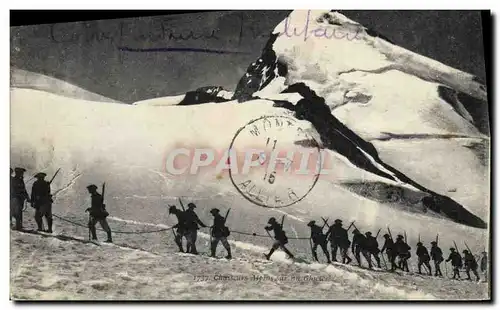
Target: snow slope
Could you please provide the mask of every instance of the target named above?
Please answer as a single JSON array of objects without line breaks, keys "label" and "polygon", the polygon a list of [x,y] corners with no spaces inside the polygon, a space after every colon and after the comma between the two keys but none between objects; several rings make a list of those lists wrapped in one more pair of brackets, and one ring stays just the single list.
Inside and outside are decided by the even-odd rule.
[{"label": "snow slope", "polygon": [[[489,138],[475,126],[464,104],[443,100],[443,85],[480,99],[484,94],[471,76],[414,55],[394,57],[407,54],[370,36],[362,40],[345,42],[336,39],[314,38],[305,39],[274,35],[264,49],[262,57],[251,65],[233,95],[216,87],[207,87],[176,98],[158,98],[128,105],[65,97],[50,91],[11,87],[11,165],[26,167],[28,177],[41,170],[51,175],[61,166],[61,172],[51,185],[55,196],[54,213],[85,225],[86,215],[82,212],[88,205],[87,184],[106,182],[106,202],[113,230],[143,230],[174,225],[176,220],[168,216],[167,205],[178,203],[177,197],[196,202],[200,218],[207,223],[211,223],[210,208],[216,207],[224,211],[232,207],[228,225],[232,230],[250,234],[231,233],[236,260],[231,262],[210,260],[203,257],[178,257],[169,232],[154,234],[116,234],[114,240],[123,247],[83,245],[75,240],[63,241],[59,239],[85,238],[87,230],[56,219],[55,232],[67,237],[52,238],[12,232],[11,271],[12,294],[17,298],[175,298],[300,299],[315,298],[338,299],[427,299],[488,298],[487,284],[473,284],[420,277],[404,277],[346,267],[286,263],[282,253],[277,253],[272,264],[260,260],[271,241],[251,234],[262,234],[268,218],[286,215],[285,228],[289,237],[308,237],[307,221],[321,217],[342,218],[345,223],[356,220],[356,226],[363,231],[391,230],[395,234],[407,232],[409,244],[414,248],[419,236],[427,245],[438,235],[445,256],[455,240],[461,250],[466,242],[476,254],[488,246],[488,231],[484,223],[489,223],[488,159],[477,145],[487,145]],[[237,130],[249,122],[264,115],[298,117],[300,127],[317,138],[332,161],[333,174],[321,176],[312,191],[299,203],[280,209],[262,208],[248,201],[234,188],[227,171],[218,174],[213,167],[206,167],[196,176],[166,174],[164,161],[174,148],[209,148],[221,153],[228,148]],[[331,275],[333,280],[312,284],[245,282],[235,287],[234,281],[193,283],[193,276],[223,273],[235,275]],[[428,193],[455,203],[445,212],[424,211],[421,200]],[[307,177],[292,175],[286,178],[278,177],[271,189],[277,193],[310,181]],[[339,15],[329,13],[337,22],[327,23],[313,16],[311,23],[357,31],[359,26]],[[304,259],[310,260],[309,241],[292,239],[290,249]],[[279,142],[284,149],[309,149],[290,136]],[[255,148],[256,139],[238,139],[238,148]],[[206,252],[208,236],[204,231],[197,245]],[[303,13],[294,10],[292,20],[300,26]],[[386,193],[396,191],[398,199],[388,199]],[[412,64],[404,68],[401,58]],[[27,287],[34,280],[38,283],[34,288]]]},{"label": "snow slope", "polygon": [[120,102],[91,92],[62,80],[41,74],[20,69],[15,68],[11,68],[11,75],[10,86],[17,88],[25,88],[41,90],[68,97],[78,99],[102,102],[111,102],[118,103]]}]

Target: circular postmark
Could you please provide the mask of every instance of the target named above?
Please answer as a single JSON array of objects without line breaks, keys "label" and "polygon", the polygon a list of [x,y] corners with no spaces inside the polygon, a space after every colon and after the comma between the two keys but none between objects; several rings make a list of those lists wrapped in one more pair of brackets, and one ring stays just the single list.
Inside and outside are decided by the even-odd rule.
[{"label": "circular postmark", "polygon": [[237,131],[228,149],[239,158],[244,157],[243,165],[229,165],[229,177],[234,186],[244,198],[257,205],[269,208],[281,208],[293,205],[306,197],[318,181],[322,167],[320,145],[314,137],[300,127],[298,120],[287,116],[263,116],[251,121]]}]

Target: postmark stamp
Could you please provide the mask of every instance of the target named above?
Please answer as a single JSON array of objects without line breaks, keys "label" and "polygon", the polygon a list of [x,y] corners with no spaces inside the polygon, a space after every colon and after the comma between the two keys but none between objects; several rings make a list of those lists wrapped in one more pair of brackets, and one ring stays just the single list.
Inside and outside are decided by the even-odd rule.
[{"label": "postmark stamp", "polygon": [[[230,165],[229,174],[231,182],[244,198],[257,205],[268,208],[281,208],[293,205],[306,197],[317,183],[321,170],[321,156],[320,145],[312,135],[299,126],[299,122],[294,118],[286,116],[263,116],[249,122],[237,131],[232,140],[229,149],[240,154],[243,149],[246,159],[241,171],[235,173],[234,166]],[[310,148],[303,148],[296,145],[297,141],[309,141]],[[253,148],[248,150],[249,144]]]}]

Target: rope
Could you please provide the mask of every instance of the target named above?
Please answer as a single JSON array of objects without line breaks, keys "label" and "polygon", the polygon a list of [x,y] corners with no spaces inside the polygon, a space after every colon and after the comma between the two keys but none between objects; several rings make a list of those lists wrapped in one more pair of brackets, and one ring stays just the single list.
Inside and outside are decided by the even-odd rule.
[{"label": "rope", "polygon": [[[165,228],[163,229],[154,230],[148,231],[118,231],[112,230],[113,233],[124,234],[139,234],[154,233],[171,230],[173,228]],[[75,222],[62,217],[55,214],[52,215],[57,218],[70,223],[77,226],[85,228],[89,228],[87,227],[89,226]],[[97,230],[104,231],[103,229],[99,229]]]},{"label": "rope", "polygon": [[[162,229],[146,231],[118,231],[112,230],[113,233],[124,234],[140,234],[155,233],[160,232],[167,231],[174,228],[164,228]],[[88,226],[62,217],[55,214],[53,214],[53,217],[55,217],[61,220],[72,224],[79,227],[88,228]],[[262,237],[266,238],[269,236],[260,234],[236,231],[231,231],[231,233],[233,233],[258,237]],[[287,239],[302,240],[306,240],[311,238],[308,237],[291,237]],[[99,229],[97,230],[104,231],[103,229]]]}]

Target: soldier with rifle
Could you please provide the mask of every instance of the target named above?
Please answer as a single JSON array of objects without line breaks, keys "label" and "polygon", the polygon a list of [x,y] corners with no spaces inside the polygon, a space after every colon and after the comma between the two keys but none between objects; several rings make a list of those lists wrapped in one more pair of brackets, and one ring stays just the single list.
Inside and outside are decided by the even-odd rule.
[{"label": "soldier with rifle", "polygon": [[227,238],[230,234],[229,228],[225,225],[230,209],[227,212],[225,217],[220,216],[220,209],[214,208],[209,211],[214,216],[214,222],[211,228],[211,235],[213,239],[211,243],[211,257],[215,257],[216,251],[217,246],[220,241],[223,245],[227,252],[226,260],[232,258],[230,245],[227,240]]},{"label": "soldier with rifle", "polygon": [[13,216],[16,222],[15,229],[19,231],[23,229],[23,209],[25,201],[31,202],[30,198],[26,190],[24,179],[24,172],[27,171],[23,168],[17,167],[14,169],[15,175],[11,179],[10,202],[10,206],[11,220]]},{"label": "soldier with rifle", "polygon": [[[185,221],[187,232],[186,238],[187,242],[188,253],[195,254],[199,254],[196,248],[197,232],[199,228],[198,224],[203,227],[207,227],[199,218],[195,212],[196,205],[193,203],[189,203],[186,211],[185,212]],[[182,206],[182,201],[181,204]]]},{"label": "soldier with rifle", "polygon": [[431,249],[430,254],[431,258],[434,262],[435,269],[435,273],[434,276],[443,276],[440,267],[440,265],[443,261],[444,260],[442,251],[439,246],[438,248],[437,241],[432,241],[431,244]]},{"label": "soldier with rifle", "polygon": [[458,251],[459,250],[455,251],[455,248],[450,248],[451,253],[446,261],[447,262],[451,261],[452,267],[453,265],[453,270],[454,274],[453,275],[453,279],[457,278],[460,279],[459,269],[462,267],[462,259]]},{"label": "soldier with rifle", "polygon": [[174,234],[174,240],[178,247],[180,252],[184,252],[182,242],[182,237],[186,237],[188,230],[187,232],[184,216],[185,218],[183,210],[177,209],[175,205],[170,205],[169,208],[169,214],[174,214],[177,218],[178,222],[171,228],[175,229],[173,230]]},{"label": "soldier with rifle", "polygon": [[374,257],[378,268],[381,268],[379,255],[380,251],[378,247],[378,243],[377,238],[380,231],[380,228],[377,234],[377,237],[373,237],[370,231],[365,233],[366,237],[366,246],[370,260],[371,260],[371,254]]},{"label": "soldier with rifle", "polygon": [[488,278],[488,259],[487,252],[485,251],[483,251],[480,263],[480,269],[484,276],[485,280],[486,282]]},{"label": "soldier with rifle", "polygon": [[38,227],[37,230],[39,231],[43,231],[43,217],[47,218],[46,219],[48,228],[46,232],[52,233],[52,225],[53,221],[52,216],[52,206],[53,200],[52,198],[50,185],[60,170],[60,167],[49,182],[45,181],[46,174],[42,172],[38,173],[34,176],[37,180],[33,184],[31,194],[31,200],[32,206],[35,210],[35,221]]},{"label": "soldier with rifle", "polygon": [[385,250],[389,261],[390,261],[391,265],[391,271],[395,271],[396,269],[396,262],[395,264],[396,254],[395,249],[394,242],[390,234],[384,234],[383,236],[385,240],[384,244],[381,250],[383,256],[384,249]]},{"label": "soldier with rifle", "polygon": [[269,253],[264,256],[269,260],[274,251],[279,248],[283,250],[289,257],[289,258],[294,259],[293,254],[284,246],[288,243],[288,239],[283,229],[283,223],[284,215],[281,224],[277,222],[275,218],[271,217],[268,221],[269,226],[266,226],[265,229],[269,236],[272,238],[269,233],[269,231],[274,231],[274,237],[275,241],[272,246]]},{"label": "soldier with rifle", "polygon": [[411,256],[410,252],[411,248],[404,240],[402,235],[398,235],[394,244],[395,252],[396,254],[399,258],[399,267],[401,270],[409,272],[408,261],[408,260]]},{"label": "soldier with rifle", "polygon": [[430,256],[428,251],[426,247],[419,241],[417,244],[416,254],[418,258],[418,273],[421,274],[421,268],[423,264],[427,269],[428,273],[428,275],[432,275],[431,267],[429,261],[430,263]]},{"label": "soldier with rifle", "polygon": [[112,243],[112,233],[106,218],[109,214],[106,210],[103,197],[105,190],[105,184],[103,184],[102,195],[97,192],[97,186],[93,184],[86,187],[91,196],[91,207],[86,209],[85,212],[89,212],[89,221],[88,226],[92,236],[92,240],[97,241],[96,224],[99,223],[103,229],[107,234],[107,239],[105,242]]},{"label": "soldier with rifle", "polygon": [[356,228],[355,228],[353,232],[353,239],[351,247],[351,249],[357,261],[359,266],[362,267],[360,253],[362,253],[368,263],[369,267],[369,269],[372,269],[372,264],[370,255],[367,248],[367,241],[365,236]]},{"label": "soldier with rifle", "polygon": [[[337,251],[339,247],[341,255],[343,264],[348,264],[353,260],[349,256],[347,252],[351,243],[348,238],[348,229],[352,226],[354,222],[353,221],[346,231],[342,226],[342,220],[336,219],[333,225],[329,227],[329,229],[326,234],[326,237],[330,242],[332,254],[331,258],[336,263]],[[323,220],[327,226],[325,219]]]},{"label": "soldier with rifle", "polygon": [[477,273],[478,266],[477,262],[470,249],[466,243],[465,244],[466,248],[468,249],[463,251],[464,255],[464,263],[466,271],[467,276],[467,280],[471,280],[470,273],[471,269],[472,270],[475,276],[477,281],[480,281],[480,278],[478,272]]},{"label": "soldier with rifle", "polygon": [[324,253],[327,259],[327,263],[330,264],[331,262],[329,254],[327,248],[327,241],[326,236],[323,232],[323,227],[328,224],[327,223],[325,219],[325,224],[321,227],[317,225],[315,221],[313,220],[308,223],[307,225],[311,230],[310,241],[311,239],[313,244],[311,248],[313,257],[317,262],[319,261],[317,255],[317,249],[318,245],[320,246]]}]

